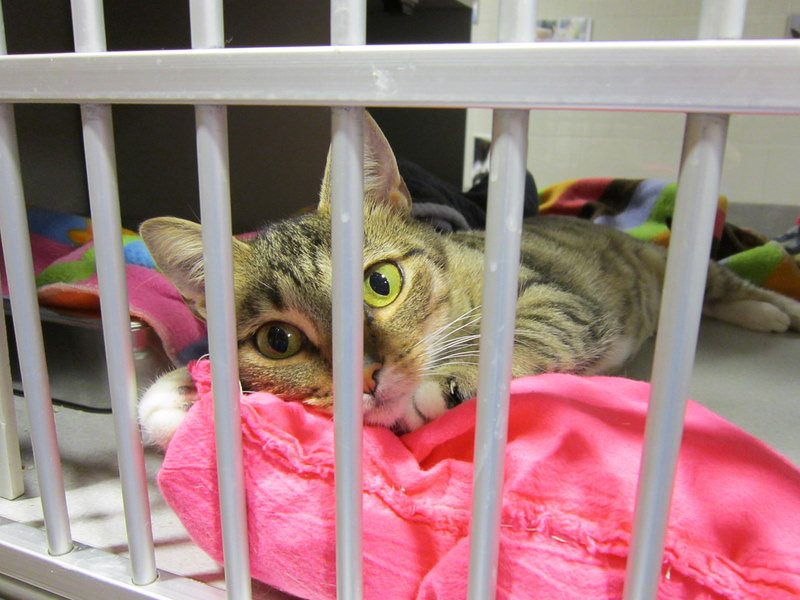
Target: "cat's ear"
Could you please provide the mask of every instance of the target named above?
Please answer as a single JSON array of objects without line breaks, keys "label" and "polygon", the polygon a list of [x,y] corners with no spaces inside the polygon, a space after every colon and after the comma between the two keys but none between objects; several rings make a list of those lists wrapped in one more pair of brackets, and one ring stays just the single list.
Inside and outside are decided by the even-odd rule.
[{"label": "cat's ear", "polygon": [[[181,293],[190,309],[200,318],[206,319],[205,300],[205,282],[202,239],[202,229],[199,224],[173,217],[160,217],[147,220],[140,225],[139,232],[156,265]],[[234,271],[246,260],[250,246],[234,238],[233,247]]]},{"label": "cat's ear", "polygon": [[[400,175],[395,157],[388,142],[377,124],[369,114],[365,112],[364,123],[364,198],[366,206],[375,205],[384,205],[405,214],[410,214],[411,208],[411,197],[405,183]],[[319,210],[329,210],[330,204],[331,153],[329,149],[323,182],[320,194]]]}]

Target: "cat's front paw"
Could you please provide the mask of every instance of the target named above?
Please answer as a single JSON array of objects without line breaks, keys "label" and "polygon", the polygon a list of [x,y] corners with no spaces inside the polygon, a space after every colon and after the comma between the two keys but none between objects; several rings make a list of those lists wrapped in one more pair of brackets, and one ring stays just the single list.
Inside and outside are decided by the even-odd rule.
[{"label": "cat's front paw", "polygon": [[197,391],[193,381],[186,368],[182,368],[170,372],[158,378],[144,393],[139,403],[138,410],[139,421],[144,435],[144,439],[146,443],[166,448],[173,435],[182,422],[191,404],[197,400]]}]

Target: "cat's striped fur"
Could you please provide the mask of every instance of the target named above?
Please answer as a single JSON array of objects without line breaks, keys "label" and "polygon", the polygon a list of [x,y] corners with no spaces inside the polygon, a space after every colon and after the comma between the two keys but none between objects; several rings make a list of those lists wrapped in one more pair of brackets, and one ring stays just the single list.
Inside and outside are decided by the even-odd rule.
[{"label": "cat's striped fur", "polygon": [[[410,216],[410,199],[386,140],[372,120],[367,117],[364,272],[369,276],[374,265],[385,265],[400,278],[398,295],[384,306],[364,305],[364,421],[404,431],[413,430],[476,393],[484,232],[474,231],[443,235]],[[641,242],[615,230],[567,217],[538,217],[525,222],[522,241],[513,369],[514,376],[554,371],[588,374],[609,372],[620,366],[656,329],[666,252],[658,246]],[[329,182],[327,171],[316,212],[269,224],[252,243],[234,241],[235,285],[240,373],[243,390],[265,390],[327,409],[331,408],[331,284]],[[706,297],[706,313],[754,329],[770,331],[800,330],[800,303],[751,285],[720,266],[711,262]],[[156,261],[200,316],[205,316],[200,226],[169,217],[145,221],[140,231]],[[160,379],[144,396],[140,410],[143,427],[155,441],[165,444],[191,398],[191,382],[183,370]],[[272,343],[295,352],[288,339],[302,342],[296,353],[275,359]],[[288,338],[275,333],[276,326],[292,333]]]}]

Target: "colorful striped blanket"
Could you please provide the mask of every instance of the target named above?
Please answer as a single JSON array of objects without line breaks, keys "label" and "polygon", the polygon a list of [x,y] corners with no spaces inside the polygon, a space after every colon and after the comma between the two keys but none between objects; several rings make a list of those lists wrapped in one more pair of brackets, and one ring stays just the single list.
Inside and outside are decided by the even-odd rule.
[{"label": "colorful striped blanket", "polygon": [[[667,246],[670,238],[670,228],[675,204],[676,184],[658,180],[594,178],[568,181],[549,186],[540,193],[540,214],[553,214],[570,215],[591,220],[627,232],[634,237]],[[726,222],[728,199],[721,195],[718,203],[711,257],[757,285],[776,291],[800,300],[800,234],[797,227],[776,240],[770,240],[759,234]]]}]

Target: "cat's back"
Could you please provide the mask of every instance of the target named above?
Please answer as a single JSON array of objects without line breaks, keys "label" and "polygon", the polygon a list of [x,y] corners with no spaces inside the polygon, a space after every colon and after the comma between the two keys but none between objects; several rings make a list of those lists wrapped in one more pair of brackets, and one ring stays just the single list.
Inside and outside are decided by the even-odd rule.
[{"label": "cat's back", "polygon": [[[665,249],[638,240],[623,232],[582,219],[566,216],[543,215],[524,219],[521,235],[520,256],[520,270],[537,272],[554,280],[587,279],[594,282],[599,276],[606,281],[617,272],[621,275],[642,269],[662,275],[665,261]],[[485,231],[467,231],[452,234],[451,239],[459,244],[482,252],[485,244]]]}]

